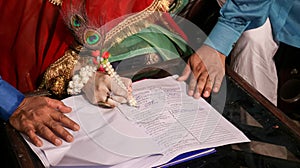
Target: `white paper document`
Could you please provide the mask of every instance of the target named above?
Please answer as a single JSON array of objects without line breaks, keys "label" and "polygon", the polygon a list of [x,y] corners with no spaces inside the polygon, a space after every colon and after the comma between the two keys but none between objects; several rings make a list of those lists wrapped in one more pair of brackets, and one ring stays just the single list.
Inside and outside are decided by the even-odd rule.
[{"label": "white paper document", "polygon": [[116,108],[110,109],[101,108],[91,104],[82,96],[75,96],[62,100],[66,105],[71,106],[73,110],[68,116],[76,122],[80,124],[81,128],[78,132],[69,131],[74,135],[75,140],[71,143],[64,142],[62,146],[56,147],[45,140],[43,147],[38,148],[33,145],[24,137],[30,146],[35,152],[46,167],[57,166],[89,166],[117,168],[130,167],[152,167],[166,163],[178,155],[183,153],[200,149],[212,148],[235,143],[249,142],[249,139],[239,130],[230,123],[209,104],[205,100],[201,98],[197,100],[187,95],[185,82],[177,82],[174,76],[160,79],[146,79],[133,83],[133,94],[137,101],[139,107],[131,107],[125,104],[120,105]]}]

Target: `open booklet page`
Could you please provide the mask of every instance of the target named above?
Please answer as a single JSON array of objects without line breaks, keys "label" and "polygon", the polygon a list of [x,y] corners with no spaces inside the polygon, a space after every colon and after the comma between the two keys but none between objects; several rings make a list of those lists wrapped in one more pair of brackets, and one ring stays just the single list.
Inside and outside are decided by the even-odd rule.
[{"label": "open booklet page", "polygon": [[75,141],[71,143],[64,142],[62,146],[56,147],[44,140],[44,146],[39,149],[26,140],[30,146],[36,153],[46,167],[53,166],[87,166],[112,167],[116,168],[120,167],[150,167],[160,165],[166,163],[180,154],[190,151],[201,149],[211,148],[236,143],[249,142],[249,139],[239,130],[230,123],[209,104],[205,100],[201,98],[197,100],[187,95],[185,83],[176,81],[176,77],[172,76],[160,79],[146,79],[133,83],[133,94],[138,103],[138,107],[133,107],[123,104],[113,109],[107,109],[92,105],[82,96],[74,96],[63,100],[66,105],[71,106],[74,111],[67,115],[72,119],[80,124],[81,128],[78,132],[70,132],[75,136]]}]

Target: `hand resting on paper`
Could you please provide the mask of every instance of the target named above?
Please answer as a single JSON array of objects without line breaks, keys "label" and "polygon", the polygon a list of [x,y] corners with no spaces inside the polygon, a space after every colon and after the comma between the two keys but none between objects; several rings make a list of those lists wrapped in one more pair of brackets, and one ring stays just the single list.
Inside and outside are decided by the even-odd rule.
[{"label": "hand resting on paper", "polygon": [[128,98],[131,94],[132,90],[132,83],[131,79],[123,77],[121,77],[122,82],[123,82],[127,89],[127,90],[124,89],[117,84],[117,83],[118,82],[108,75],[100,72],[98,72],[89,79],[88,83],[84,86],[82,90],[85,94],[90,103],[95,104],[102,106],[109,107],[114,107],[118,105],[119,104],[127,103],[128,99]]},{"label": "hand resting on paper", "polygon": [[21,132],[27,135],[33,144],[39,147],[41,147],[43,144],[41,140],[38,135],[49,141],[55,145],[58,146],[62,144],[62,139],[68,142],[73,142],[73,136],[63,127],[66,127],[74,131],[79,131],[79,125],[63,114],[68,113],[73,110],[69,107],[68,107],[61,101],[46,97],[36,96],[33,97],[26,97],[19,106],[9,119],[10,124],[16,129]]},{"label": "hand resting on paper", "polygon": [[201,97],[201,95],[206,98],[209,97],[212,91],[216,93],[218,92],[221,86],[222,81],[225,74],[225,60],[226,56],[207,45],[203,45],[189,58],[188,63],[184,70],[183,69],[182,75],[177,79],[180,81],[184,81],[189,79],[188,95],[193,97],[197,99]]}]

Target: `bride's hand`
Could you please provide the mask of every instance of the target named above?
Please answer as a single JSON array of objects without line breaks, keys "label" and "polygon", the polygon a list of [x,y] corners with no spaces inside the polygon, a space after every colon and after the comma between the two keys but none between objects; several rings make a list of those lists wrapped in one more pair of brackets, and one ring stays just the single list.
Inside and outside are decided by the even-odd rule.
[{"label": "bride's hand", "polygon": [[93,104],[95,104],[110,107],[114,107],[121,103],[127,103],[128,97],[131,93],[132,87],[131,89],[132,83],[131,79],[122,77],[120,77],[122,81],[125,85],[127,89],[124,89],[117,84],[116,80],[113,79],[113,78],[106,74],[100,72],[96,72],[89,80],[87,84],[83,87],[82,91],[84,92],[88,100]]}]

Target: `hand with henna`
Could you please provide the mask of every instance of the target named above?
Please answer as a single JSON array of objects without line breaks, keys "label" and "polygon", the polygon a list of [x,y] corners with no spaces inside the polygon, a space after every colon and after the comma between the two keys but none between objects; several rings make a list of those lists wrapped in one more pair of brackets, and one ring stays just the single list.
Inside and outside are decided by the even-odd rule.
[{"label": "hand with henna", "polygon": [[128,98],[131,94],[132,90],[132,83],[131,79],[123,77],[119,77],[127,89],[125,89],[121,87],[116,83],[118,82],[108,75],[104,73],[97,72],[96,74],[91,77],[87,84],[84,86],[82,90],[87,98],[92,104],[96,104],[107,107],[115,107],[119,105],[119,104],[123,104],[128,102]]}]

